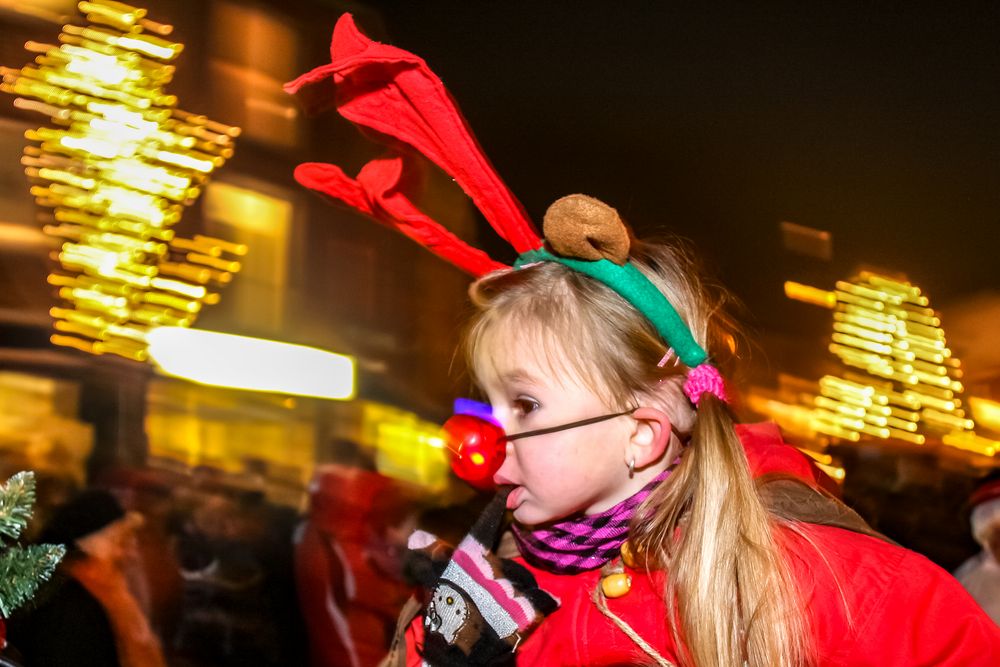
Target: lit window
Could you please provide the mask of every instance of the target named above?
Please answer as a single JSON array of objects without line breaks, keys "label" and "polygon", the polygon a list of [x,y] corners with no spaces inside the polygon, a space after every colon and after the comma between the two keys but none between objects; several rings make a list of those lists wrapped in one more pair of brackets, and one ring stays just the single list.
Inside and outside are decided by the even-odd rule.
[{"label": "lit window", "polygon": [[282,148],[291,148],[299,143],[301,127],[300,114],[294,100],[282,91],[282,84],[298,75],[296,34],[292,26],[284,23],[277,17],[255,7],[247,7],[240,3],[222,1],[213,3],[208,41],[210,51],[209,66],[213,86],[214,114],[229,124],[241,127],[245,136],[259,142]]},{"label": "lit window", "polygon": [[[220,313],[228,313],[237,325],[250,325],[256,331],[279,332],[283,323],[288,273],[288,250],[293,208],[289,198],[265,194],[258,190],[217,181],[209,184],[204,194],[204,225],[207,234],[247,246],[250,250],[242,260],[242,267],[238,276],[226,289],[225,297],[217,307]],[[268,191],[279,192],[278,188],[267,186]]]}]

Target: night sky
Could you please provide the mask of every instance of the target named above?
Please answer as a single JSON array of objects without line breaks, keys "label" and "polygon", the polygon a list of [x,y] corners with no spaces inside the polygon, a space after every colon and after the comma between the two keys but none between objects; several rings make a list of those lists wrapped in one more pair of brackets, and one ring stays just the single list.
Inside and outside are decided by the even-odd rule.
[{"label": "night sky", "polygon": [[[862,265],[903,273],[925,288],[935,305],[954,302],[969,294],[1000,287],[996,257],[1000,208],[1000,7],[997,2],[899,3],[823,2],[764,3],[508,2],[427,1],[423,2],[369,2],[381,19],[360,15],[358,21],[372,35],[423,56],[448,85],[499,172],[537,220],[552,200],[574,191],[592,194],[615,206],[640,233],[672,232],[692,239],[724,281],[748,304],[758,327],[795,333],[805,306],[785,300],[781,281],[792,278],[827,288]],[[832,232],[834,255],[832,263],[795,255],[783,247],[778,224],[784,220]]]}]

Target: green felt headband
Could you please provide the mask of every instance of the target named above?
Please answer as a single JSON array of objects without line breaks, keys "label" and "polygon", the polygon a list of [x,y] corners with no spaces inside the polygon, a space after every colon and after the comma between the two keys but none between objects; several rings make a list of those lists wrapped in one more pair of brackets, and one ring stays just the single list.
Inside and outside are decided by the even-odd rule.
[{"label": "green felt headband", "polygon": [[557,256],[545,249],[541,248],[521,253],[514,265],[517,269],[536,262],[557,262],[586,275],[608,286],[624,298],[650,321],[667,344],[684,364],[692,369],[707,361],[707,353],[694,339],[690,330],[664,295],[630,262],[620,265],[607,259],[591,261]]}]

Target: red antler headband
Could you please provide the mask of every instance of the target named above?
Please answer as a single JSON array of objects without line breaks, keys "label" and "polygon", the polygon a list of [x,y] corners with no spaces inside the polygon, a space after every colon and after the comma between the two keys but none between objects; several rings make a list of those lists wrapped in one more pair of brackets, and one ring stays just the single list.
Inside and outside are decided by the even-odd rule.
[{"label": "red antler headband", "polygon": [[[628,259],[628,233],[616,212],[605,204],[579,195],[564,198],[551,207],[544,223],[551,253],[523,209],[489,163],[443,83],[419,57],[401,49],[371,41],[357,29],[352,16],[346,13],[337,21],[331,44],[331,61],[285,85],[286,92],[299,94],[308,109],[317,110],[330,105],[331,99],[340,114],[352,122],[408,144],[433,161],[456,180],[501,237],[519,253],[518,266],[539,261],[556,261],[608,285],[647,317],[679,359],[691,368],[684,390],[696,405],[706,391],[726,400],[721,377],[672,305]],[[339,200],[387,226],[395,228],[449,262],[476,277],[508,267],[467,244],[418,209],[400,189],[405,163],[401,156],[372,159],[353,180],[334,164],[304,163],[295,169],[295,178],[304,186]],[[584,247],[582,253],[580,239],[591,242],[590,230],[581,235],[580,224],[572,224],[580,213],[587,215],[614,241],[611,249]]]},{"label": "red antler headband", "polygon": [[[397,48],[371,41],[358,30],[350,14],[343,15],[335,26],[331,46],[331,63],[317,68],[284,86],[293,95],[309,84],[325,84],[323,105],[334,99],[338,112],[352,122],[400,140],[426,156],[454,178],[501,237],[519,253],[542,247],[542,240],[524,210],[493,169],[441,81],[418,56]],[[400,157],[375,159],[363,167],[356,180],[346,176],[337,166],[320,163],[305,163],[295,169],[295,178],[305,186],[331,196],[400,231],[452,264],[477,277],[506,266],[457,238],[437,222],[420,212],[398,188],[404,164]],[[330,77],[336,85],[335,97],[330,88]],[[316,99],[310,92],[306,106]]]}]

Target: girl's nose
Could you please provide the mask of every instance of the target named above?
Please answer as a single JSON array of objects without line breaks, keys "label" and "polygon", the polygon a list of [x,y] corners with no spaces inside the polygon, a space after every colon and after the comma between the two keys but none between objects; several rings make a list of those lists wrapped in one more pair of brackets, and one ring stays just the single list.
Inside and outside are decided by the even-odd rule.
[{"label": "girl's nose", "polygon": [[514,453],[514,444],[509,441],[506,445],[506,455],[501,465],[493,477],[494,484],[501,485],[514,483],[516,479],[516,463]]}]

